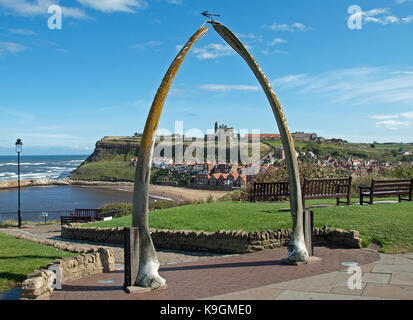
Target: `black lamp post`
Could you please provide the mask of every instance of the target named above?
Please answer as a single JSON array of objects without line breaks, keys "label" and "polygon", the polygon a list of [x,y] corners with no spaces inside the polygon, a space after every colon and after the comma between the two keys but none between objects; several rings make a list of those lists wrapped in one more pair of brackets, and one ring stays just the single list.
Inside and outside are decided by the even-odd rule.
[{"label": "black lamp post", "polygon": [[20,229],[22,221],[21,210],[20,191],[20,153],[22,152],[22,148],[23,144],[21,139],[19,138],[18,138],[15,144],[16,149],[15,149],[18,155],[18,226]]}]

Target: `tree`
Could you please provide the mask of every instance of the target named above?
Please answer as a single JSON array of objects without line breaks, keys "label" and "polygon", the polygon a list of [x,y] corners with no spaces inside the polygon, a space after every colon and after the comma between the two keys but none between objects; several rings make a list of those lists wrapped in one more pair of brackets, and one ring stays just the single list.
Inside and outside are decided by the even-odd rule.
[{"label": "tree", "polygon": [[216,133],[218,130],[218,122],[215,122],[214,130],[216,130],[214,132]]}]

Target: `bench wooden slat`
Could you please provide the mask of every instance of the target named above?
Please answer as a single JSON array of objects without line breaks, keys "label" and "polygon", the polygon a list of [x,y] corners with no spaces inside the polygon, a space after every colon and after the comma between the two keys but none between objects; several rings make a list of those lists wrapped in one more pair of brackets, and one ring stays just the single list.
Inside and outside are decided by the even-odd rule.
[{"label": "bench wooden slat", "polygon": [[[350,197],[351,177],[347,178],[317,179],[304,179],[302,187],[302,198],[304,208],[305,206],[305,199],[314,199],[337,198],[337,206],[340,202],[340,198],[346,197],[347,199],[346,203],[350,205]],[[251,188],[250,202],[255,202],[261,200],[272,200],[277,197],[285,196],[289,196],[289,182],[261,183],[254,182],[254,184]]]},{"label": "bench wooden slat", "polygon": [[98,221],[103,220],[102,215],[102,209],[80,209],[76,208],[75,211],[70,213],[70,216],[61,216],[61,225],[74,222],[85,222]]},{"label": "bench wooden slat", "polygon": [[[368,202],[365,202],[372,205],[374,197],[379,197],[386,196],[397,195],[400,203],[403,199],[404,200],[412,201],[413,182],[413,178],[409,179],[405,179],[383,180],[378,180],[372,179],[371,186],[369,187],[360,187],[360,205],[364,205],[364,198],[365,196],[370,198]],[[408,195],[407,199],[402,198],[401,196],[406,196],[404,195]]]}]

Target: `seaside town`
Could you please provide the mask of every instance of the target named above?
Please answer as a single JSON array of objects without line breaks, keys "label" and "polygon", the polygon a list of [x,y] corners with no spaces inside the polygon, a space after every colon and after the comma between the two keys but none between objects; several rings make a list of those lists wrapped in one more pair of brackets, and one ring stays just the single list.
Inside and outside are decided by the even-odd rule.
[{"label": "seaside town", "polygon": [[[240,189],[255,178],[258,173],[267,171],[272,167],[283,166],[285,155],[279,134],[245,134],[243,138],[250,142],[255,138],[264,143],[269,141],[278,142],[280,145],[262,157],[256,165],[256,171],[250,169],[255,164],[243,165],[237,162],[232,164],[230,160],[224,164],[211,161],[200,161],[196,162],[176,161],[172,158],[164,157],[153,157],[152,166],[164,172],[161,178],[155,179],[154,184],[171,184],[171,179],[167,179],[168,175],[178,177],[187,177],[188,185],[196,188],[219,189]],[[319,157],[312,151],[296,152],[299,161],[313,163],[320,167],[330,167],[343,176],[361,177],[371,174],[382,174],[391,168],[403,164],[413,167],[413,161],[380,161],[373,159],[350,156],[349,157],[328,155]],[[237,141],[240,137],[235,132],[234,128],[230,128],[226,125],[215,123],[215,133],[211,135],[205,135],[205,140],[226,141]],[[296,142],[332,143],[338,145],[344,145],[346,141],[339,139],[326,139],[322,137],[318,137],[316,133],[295,132],[291,135]],[[401,149],[392,151],[393,156],[401,156],[407,159],[413,159],[413,151]],[[136,166],[137,158],[132,158],[129,165]],[[173,139],[178,135],[172,135]]]}]

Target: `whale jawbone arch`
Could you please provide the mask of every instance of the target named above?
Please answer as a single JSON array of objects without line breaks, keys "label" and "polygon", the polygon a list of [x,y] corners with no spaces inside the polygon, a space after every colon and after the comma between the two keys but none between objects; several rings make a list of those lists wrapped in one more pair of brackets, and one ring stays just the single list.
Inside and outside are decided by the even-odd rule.
[{"label": "whale jawbone arch", "polygon": [[[158,274],[159,263],[149,230],[148,221],[148,208],[149,186],[152,158],[155,142],[157,129],[164,104],[174,79],[188,52],[195,42],[204,36],[209,29],[203,25],[190,39],[175,58],[167,72],[156,94],[148,116],[138,152],[138,161],[135,176],[132,219],[132,226],[139,229],[139,270],[135,285],[156,289],[167,282]],[[293,222],[293,229],[288,246],[288,260],[294,262],[307,262],[309,258],[304,239],[303,220],[303,207],[301,201],[301,192],[295,147],[281,106],[268,80],[256,61],[236,36],[226,26],[214,21],[210,21],[217,32],[247,63],[260,83],[267,97],[273,111],[281,137],[282,143],[284,148],[289,175],[291,213]]]},{"label": "whale jawbone arch", "polygon": [[132,222],[132,226],[138,228],[139,232],[139,269],[136,281],[133,279],[135,286],[149,287],[155,290],[167,282],[158,273],[159,267],[159,263],[153,243],[150,234],[148,223],[148,205],[150,176],[153,152],[156,138],[156,133],[164,104],[174,79],[191,47],[196,42],[205,35],[208,30],[206,26],[201,26],[180,51],[168,69],[156,94],[147,119],[138,152],[138,161],[135,176],[133,200]]},{"label": "whale jawbone arch", "polygon": [[298,162],[296,157],[294,143],[291,135],[281,106],[269,82],[264,73],[256,61],[242,43],[230,29],[220,23],[211,20],[210,22],[217,33],[243,58],[250,68],[263,88],[274,114],[281,137],[286,159],[289,174],[290,200],[291,213],[293,221],[293,229],[288,246],[288,260],[292,262],[307,262],[309,257],[304,238],[303,219],[303,208],[301,200],[301,192],[298,167]]}]

